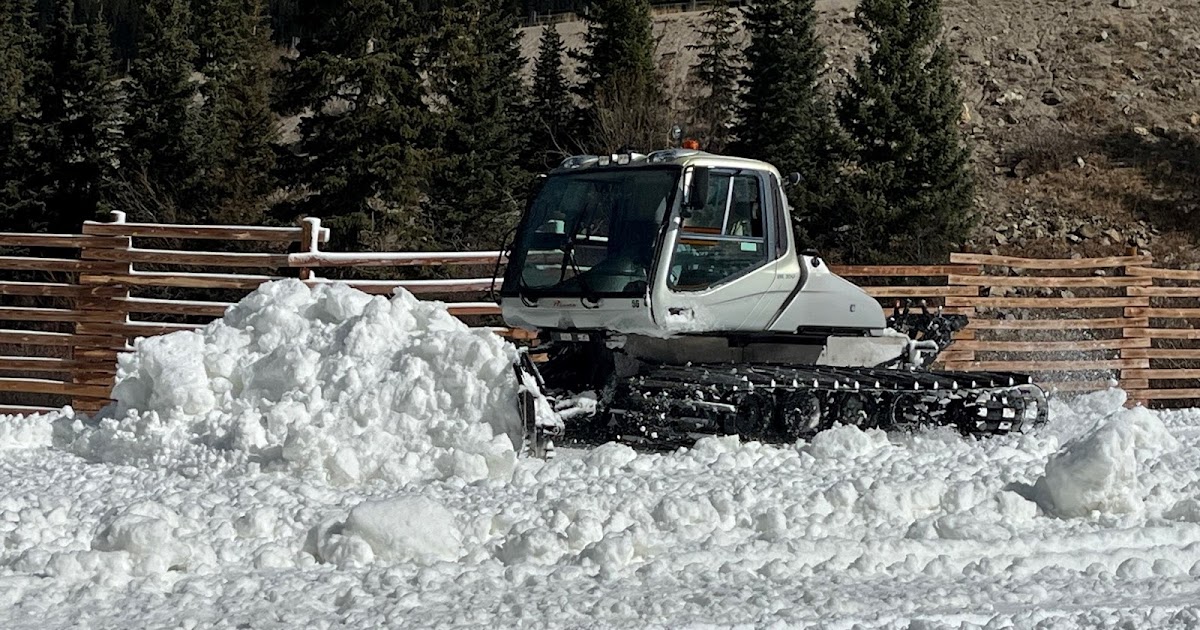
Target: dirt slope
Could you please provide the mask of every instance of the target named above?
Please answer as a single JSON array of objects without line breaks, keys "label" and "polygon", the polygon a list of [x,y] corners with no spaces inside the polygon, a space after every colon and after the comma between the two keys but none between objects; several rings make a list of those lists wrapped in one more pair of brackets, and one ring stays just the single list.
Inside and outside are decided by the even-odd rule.
[{"label": "dirt slope", "polygon": [[[1200,3],[1195,0],[1120,0],[1125,9],[1107,0],[945,0],[946,41],[957,52],[964,97],[964,128],[971,139],[979,181],[977,208],[982,222],[969,247],[975,250],[1030,255],[1117,254],[1130,245],[1152,250],[1160,260],[1181,263],[1200,262],[1194,246],[1200,232],[1200,129]],[[854,0],[819,0],[820,26],[830,60],[827,78],[831,86],[839,84],[864,43],[852,23]],[[686,46],[695,42],[700,13],[677,13],[657,17],[656,32],[670,91],[681,95],[696,54]],[[557,25],[569,47],[582,47],[584,24],[572,21]],[[524,53],[533,58],[542,26],[525,29]]]}]

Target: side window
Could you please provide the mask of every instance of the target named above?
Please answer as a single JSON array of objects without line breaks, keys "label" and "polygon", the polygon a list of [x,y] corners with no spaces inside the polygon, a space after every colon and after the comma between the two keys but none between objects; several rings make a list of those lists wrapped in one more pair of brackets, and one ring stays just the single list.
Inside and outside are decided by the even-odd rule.
[{"label": "side window", "polygon": [[709,188],[705,206],[701,209],[694,211],[692,215],[684,220],[683,230],[695,233],[717,234],[721,233],[725,216],[725,211],[728,204],[730,182],[732,178],[729,174],[715,173],[709,179]]},{"label": "side window", "polygon": [[763,180],[758,174],[713,172],[710,177],[708,195],[705,207],[684,220],[674,251],[669,278],[672,287],[681,290],[701,290],[734,279],[767,262],[766,220],[762,196]]}]

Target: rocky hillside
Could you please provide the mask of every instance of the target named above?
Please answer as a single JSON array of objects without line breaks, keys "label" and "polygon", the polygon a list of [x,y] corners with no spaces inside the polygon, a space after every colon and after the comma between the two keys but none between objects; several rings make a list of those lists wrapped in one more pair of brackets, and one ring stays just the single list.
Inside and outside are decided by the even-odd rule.
[{"label": "rocky hillside", "polygon": [[[957,52],[964,98],[963,125],[972,143],[978,179],[977,207],[981,220],[970,249],[1020,255],[1101,255],[1121,253],[1132,246],[1151,251],[1162,261],[1180,264],[1199,263],[1200,217],[1200,3],[1195,0],[945,0],[946,40]],[[864,42],[852,23],[854,0],[818,0],[822,33],[828,45],[830,87],[840,84]],[[695,53],[686,47],[695,42],[699,13],[660,15],[656,24],[660,53],[672,93],[682,95]],[[582,47],[584,24],[572,21],[558,26],[569,47]],[[541,26],[525,32],[524,51],[533,58]]]}]

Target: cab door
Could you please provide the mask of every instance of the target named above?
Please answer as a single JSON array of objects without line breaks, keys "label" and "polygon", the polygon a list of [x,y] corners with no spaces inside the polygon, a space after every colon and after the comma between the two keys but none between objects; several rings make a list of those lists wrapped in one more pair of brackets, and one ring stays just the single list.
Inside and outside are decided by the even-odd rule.
[{"label": "cab door", "polygon": [[[787,251],[787,234],[782,234],[775,218],[775,196],[769,193],[773,178],[769,173],[751,170],[713,169],[710,173],[704,206],[689,213],[680,213],[668,234],[669,258],[665,258],[665,274],[660,274],[661,289],[654,304],[656,322],[673,332],[763,330],[763,324],[756,315],[765,311],[773,314],[782,304],[790,290],[775,290],[781,286],[777,278],[782,253]],[[785,247],[779,247],[781,237]]]}]

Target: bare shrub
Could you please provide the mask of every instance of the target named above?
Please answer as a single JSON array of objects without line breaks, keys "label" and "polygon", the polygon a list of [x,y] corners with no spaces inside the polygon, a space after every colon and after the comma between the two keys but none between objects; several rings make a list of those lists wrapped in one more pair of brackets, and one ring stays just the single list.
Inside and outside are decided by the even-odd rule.
[{"label": "bare shrub", "polygon": [[666,147],[673,117],[672,111],[657,86],[648,80],[626,75],[618,75],[597,90],[596,102],[593,110],[594,124],[593,148],[600,153],[609,153],[625,148],[647,151]]}]

